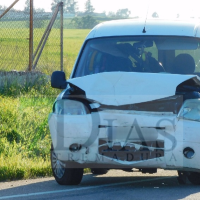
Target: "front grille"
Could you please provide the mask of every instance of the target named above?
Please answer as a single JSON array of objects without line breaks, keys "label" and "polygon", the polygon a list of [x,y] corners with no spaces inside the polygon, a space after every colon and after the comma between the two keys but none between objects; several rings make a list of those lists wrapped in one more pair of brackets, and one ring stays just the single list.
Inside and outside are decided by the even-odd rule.
[{"label": "front grille", "polygon": [[127,161],[131,162],[132,161],[136,161],[147,160],[156,158],[159,159],[159,158],[164,156],[164,141],[161,140],[153,141],[138,142],[134,141],[130,142],[129,140],[128,144],[123,147],[118,143],[113,143],[115,144],[111,147],[113,148],[109,148],[108,143],[107,141],[103,139],[99,139],[99,154],[103,155],[110,158],[119,160],[123,161]]}]

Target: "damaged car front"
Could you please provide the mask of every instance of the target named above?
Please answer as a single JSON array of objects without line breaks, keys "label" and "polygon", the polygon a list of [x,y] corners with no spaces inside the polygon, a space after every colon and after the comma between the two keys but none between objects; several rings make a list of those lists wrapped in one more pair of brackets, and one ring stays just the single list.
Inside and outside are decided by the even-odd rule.
[{"label": "damaged car front", "polygon": [[55,101],[52,112],[49,117],[49,125],[52,139],[51,160],[54,177],[59,184],[80,184],[84,168],[90,168],[94,174],[106,173],[108,169],[116,168],[126,170],[137,168],[143,173],[156,173],[157,168],[178,170],[180,183],[187,176],[192,183],[200,184],[200,161],[199,157],[200,147],[200,137],[198,132],[200,125],[200,102],[199,55],[200,51],[199,46],[200,41],[198,37],[184,36],[148,35],[120,35],[87,38],[82,48],[70,78],[66,82],[64,72],[55,71],[52,75],[52,87],[64,89]]}]

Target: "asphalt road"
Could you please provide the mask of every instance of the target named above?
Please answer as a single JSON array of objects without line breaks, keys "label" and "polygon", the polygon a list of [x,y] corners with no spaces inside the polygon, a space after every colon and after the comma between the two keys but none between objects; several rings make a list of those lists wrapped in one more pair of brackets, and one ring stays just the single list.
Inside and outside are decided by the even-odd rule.
[{"label": "asphalt road", "polygon": [[136,170],[133,172],[126,172],[119,170],[111,170],[105,175],[100,175],[96,176],[89,174],[84,175],[83,179],[80,185],[76,186],[61,186],[57,184],[53,178],[47,178],[27,180],[8,182],[0,182],[0,199],[14,199],[19,200],[32,199],[43,200],[41,199],[58,200],[78,200],[82,199],[103,200],[118,200],[127,199],[147,200],[164,199],[168,200],[185,199],[195,200],[196,199],[200,199],[200,186],[195,186],[189,183],[189,182],[185,185],[179,185],[177,179],[177,171],[169,171],[159,170],[157,174],[141,174]]}]

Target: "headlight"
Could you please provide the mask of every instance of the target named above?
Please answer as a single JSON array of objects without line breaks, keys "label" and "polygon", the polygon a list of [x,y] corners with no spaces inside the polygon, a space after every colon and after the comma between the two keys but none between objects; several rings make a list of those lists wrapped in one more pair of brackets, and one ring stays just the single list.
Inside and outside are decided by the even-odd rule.
[{"label": "headlight", "polygon": [[72,100],[58,100],[55,104],[54,108],[54,112],[55,114],[66,115],[85,115],[87,114],[86,109],[84,104],[78,101]]},{"label": "headlight", "polygon": [[183,105],[178,115],[178,118],[187,119],[187,120],[200,121],[200,99],[189,99],[191,100],[186,100]]}]

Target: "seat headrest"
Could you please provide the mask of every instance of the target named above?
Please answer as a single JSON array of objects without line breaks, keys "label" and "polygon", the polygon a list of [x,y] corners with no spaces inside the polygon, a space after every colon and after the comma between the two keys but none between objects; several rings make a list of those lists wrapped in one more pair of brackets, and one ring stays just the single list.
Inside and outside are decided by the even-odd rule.
[{"label": "seat headrest", "polygon": [[193,74],[195,70],[195,62],[192,56],[188,54],[179,54],[179,55],[175,57],[173,64],[173,69],[174,73],[179,74]]}]

